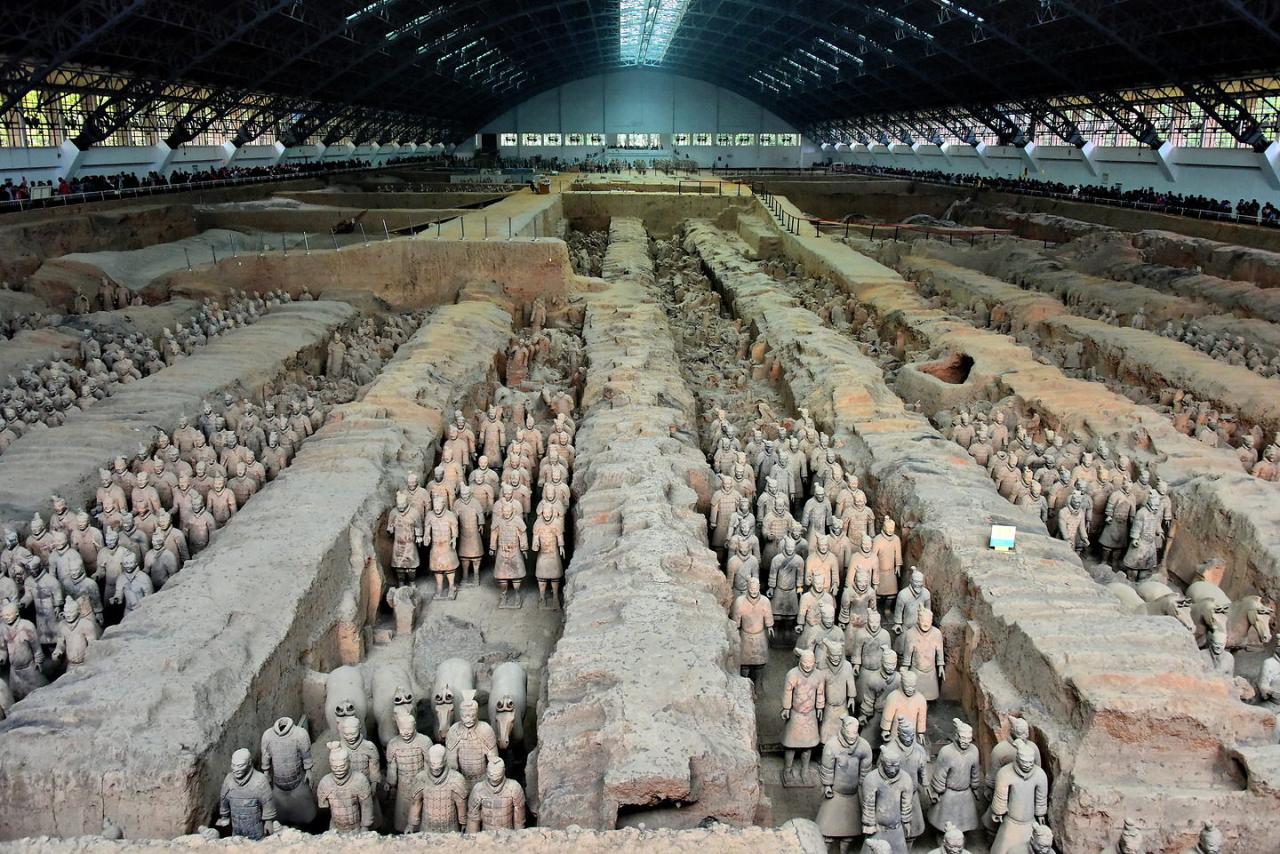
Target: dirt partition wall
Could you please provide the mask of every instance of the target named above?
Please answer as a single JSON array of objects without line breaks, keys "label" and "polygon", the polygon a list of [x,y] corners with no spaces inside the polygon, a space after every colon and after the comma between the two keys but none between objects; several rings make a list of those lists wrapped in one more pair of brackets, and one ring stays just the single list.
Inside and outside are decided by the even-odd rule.
[{"label": "dirt partition wall", "polygon": [[670,238],[684,218],[692,216],[715,219],[740,211],[749,210],[755,202],[743,186],[740,195],[730,195],[738,191],[739,185],[724,185],[724,195],[716,195],[716,185],[708,185],[711,190],[700,195],[695,192],[568,192],[562,194],[564,216],[573,228],[583,231],[607,230],[613,218],[633,218],[641,220],[645,229],[656,238]]},{"label": "dirt partition wall", "polygon": [[[108,817],[130,837],[171,837],[211,823],[220,785],[236,748],[256,749],[262,733],[278,716],[302,714],[303,654],[348,610],[341,603],[382,571],[376,563],[371,536],[404,474],[397,462],[439,439],[439,424],[473,396],[474,388],[495,383],[495,359],[512,333],[510,314],[489,303],[470,302],[438,310],[396,354],[383,371],[401,404],[385,405],[384,394],[337,410],[322,429],[304,444],[292,465],[253,498],[174,579],[92,647],[87,664],[15,705],[0,729],[0,838],[46,835],[72,836],[97,832]],[[414,429],[424,421],[435,426],[433,435]]]},{"label": "dirt partition wall", "polygon": [[[350,222],[362,225],[370,239],[383,239],[385,229],[392,231],[429,224],[454,218],[468,212],[461,209],[376,209],[348,206],[293,208],[236,209],[231,207],[205,207],[196,209],[200,229],[228,229],[254,232],[283,233],[297,236],[304,232],[315,248],[328,248],[331,229]],[[257,240],[248,245],[256,247]]]},{"label": "dirt partition wall", "polygon": [[942,217],[953,202],[968,195],[967,188],[953,187],[903,179],[843,178],[796,180],[764,178],[760,181],[766,189],[775,194],[785,195],[804,212],[826,219],[838,220],[850,215],[897,223],[915,214],[927,214],[936,217]]},{"label": "dirt partition wall", "polygon": [[538,726],[539,746],[530,759],[530,793],[541,827],[608,829],[641,821],[648,827],[694,827],[709,817],[734,826],[768,821],[768,803],[762,792],[750,682],[738,676],[736,632],[727,618],[729,587],[708,544],[705,517],[698,508],[710,499],[710,470],[697,442],[695,399],[683,380],[665,314],[653,294],[654,273],[643,228],[638,220],[614,220],[605,267],[610,286],[585,296],[584,340],[589,364],[576,437],[574,553],[566,574],[564,631],[547,665]]},{"label": "dirt partition wall", "polygon": [[84,411],[71,415],[61,427],[31,432],[13,443],[0,458],[0,523],[25,526],[36,512],[47,514],[51,493],[64,497],[71,508],[92,505],[100,471],[117,455],[131,457],[139,443],[151,440],[156,430],[172,431],[183,412],[193,419],[200,413],[202,400],[228,391],[260,401],[263,386],[279,375],[288,365],[303,364],[317,370],[331,331],[354,318],[357,312],[347,304],[321,301],[278,306],[255,324],[225,333],[192,355],[155,374],[117,389],[114,394]]},{"label": "dirt partition wall", "polygon": [[[1236,701],[1229,680],[1206,671],[1190,635],[1169,617],[1136,618],[1123,612],[1110,594],[1090,578],[1071,548],[1049,535],[1038,517],[1000,498],[985,472],[958,446],[946,440],[920,415],[910,411],[885,383],[879,365],[862,354],[854,340],[829,328],[735,250],[707,223],[692,223],[685,246],[699,254],[737,316],[749,322],[783,370],[782,380],[799,406],[807,406],[843,458],[866,477],[879,512],[895,518],[901,527],[905,562],[923,570],[943,626],[963,626],[947,655],[947,667],[959,671],[966,715],[977,724],[985,754],[1012,712],[1026,716],[1044,753],[1051,782],[1050,819],[1065,851],[1096,851],[1107,846],[1126,817],[1138,821],[1158,850],[1179,850],[1193,843],[1201,821],[1211,819],[1263,850],[1280,842],[1272,823],[1251,819],[1277,802],[1267,782],[1256,792],[1233,769],[1227,755],[1237,744],[1270,745],[1274,724],[1269,714]],[[987,547],[992,524],[1013,524],[1018,530],[1016,551],[998,554]],[[1260,759],[1244,771],[1266,772],[1268,760]]]},{"label": "dirt partition wall", "polygon": [[228,289],[255,291],[267,288],[283,288],[296,297],[305,285],[317,297],[343,299],[358,295],[377,298],[397,309],[413,309],[453,302],[463,287],[473,281],[495,281],[518,303],[525,306],[541,295],[549,302],[566,297],[573,271],[564,242],[553,238],[480,239],[440,239],[423,232],[416,239],[396,238],[343,247],[340,251],[313,248],[309,255],[293,249],[286,258],[280,251],[221,259],[217,265],[208,265],[193,272],[183,270],[155,280],[150,287],[159,294],[187,296],[198,299],[227,293]]},{"label": "dirt partition wall", "polygon": [[504,193],[458,191],[454,192],[433,192],[429,193],[392,191],[384,192],[339,192],[320,190],[309,192],[282,192],[275,195],[311,204],[370,209],[413,209],[478,208],[494,203],[506,197]]}]

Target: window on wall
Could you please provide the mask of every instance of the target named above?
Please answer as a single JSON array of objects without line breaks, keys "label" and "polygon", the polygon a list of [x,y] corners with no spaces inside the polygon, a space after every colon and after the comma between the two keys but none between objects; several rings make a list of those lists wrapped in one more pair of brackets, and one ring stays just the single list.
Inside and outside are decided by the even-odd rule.
[{"label": "window on wall", "polygon": [[537,133],[524,133],[522,136],[522,145],[527,146],[542,146],[542,135]]},{"label": "window on wall", "polygon": [[694,133],[692,136],[692,145],[697,146],[712,146],[713,135],[710,133]]},{"label": "window on wall", "polygon": [[797,133],[783,133],[777,135],[777,144],[781,146],[800,146],[800,135]]},{"label": "window on wall", "polygon": [[499,144],[503,147],[516,147],[518,144],[518,135],[515,133],[501,133],[499,139]]},{"label": "window on wall", "polygon": [[733,135],[726,133],[719,133],[715,135],[715,144],[718,146],[729,146],[733,144]]},{"label": "window on wall", "polygon": [[759,135],[759,146],[774,146],[778,145],[778,134],[768,133],[763,133]]},{"label": "window on wall", "polygon": [[672,144],[676,146],[686,146],[691,144],[691,134],[687,133],[676,133],[672,135]]},{"label": "window on wall", "polygon": [[751,146],[755,144],[755,135],[751,133],[739,133],[734,136],[734,146]]},{"label": "window on wall", "polygon": [[591,134],[586,134],[586,144],[590,146],[605,146],[605,134],[593,133]]},{"label": "window on wall", "polygon": [[548,133],[544,135],[543,144],[547,146],[560,146],[562,143],[562,134],[558,133]]},{"label": "window on wall", "polygon": [[581,146],[585,144],[585,135],[581,133],[570,133],[565,136],[565,144],[571,146]]}]

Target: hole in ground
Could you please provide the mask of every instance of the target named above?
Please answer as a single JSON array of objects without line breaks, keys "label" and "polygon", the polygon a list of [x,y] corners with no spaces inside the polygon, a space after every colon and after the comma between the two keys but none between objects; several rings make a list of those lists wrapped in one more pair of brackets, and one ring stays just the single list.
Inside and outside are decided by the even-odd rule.
[{"label": "hole in ground", "polygon": [[919,366],[919,370],[935,377],[948,384],[963,384],[968,378],[975,361],[968,354],[959,353],[938,361]]}]

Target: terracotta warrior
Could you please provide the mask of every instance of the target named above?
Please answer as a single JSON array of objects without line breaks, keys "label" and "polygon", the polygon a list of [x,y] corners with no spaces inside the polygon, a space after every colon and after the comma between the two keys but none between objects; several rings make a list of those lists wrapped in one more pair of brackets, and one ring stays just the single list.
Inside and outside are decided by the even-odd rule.
[{"label": "terracotta warrior", "polygon": [[899,590],[899,577],[903,563],[902,556],[901,542],[896,533],[896,522],[891,518],[885,517],[880,534],[875,537],[873,543],[873,552],[876,558],[877,568],[874,578],[877,594],[880,599],[882,609],[887,609]]},{"label": "terracotta warrior", "polygon": [[1114,845],[1108,846],[1101,854],[1147,854],[1147,849],[1144,843],[1141,831],[1136,823],[1126,818],[1119,838]]},{"label": "terracotta warrior", "polygon": [[[524,518],[516,512],[518,506],[513,500],[503,502],[500,509],[495,505],[495,517],[491,523],[489,553],[496,556],[493,576],[500,586],[499,608],[521,607],[520,588],[526,573],[525,564],[528,542]],[[513,587],[515,594],[514,603],[509,603],[509,593]],[[504,495],[510,497],[510,489],[504,487]]]},{"label": "terracotta warrior", "polygon": [[206,507],[203,499],[198,492],[191,497],[191,509],[189,517],[184,523],[183,530],[187,538],[189,547],[193,552],[198,551],[208,546],[213,533],[219,526],[216,520]]},{"label": "terracotta warrior", "polygon": [[459,720],[451,725],[446,735],[445,744],[450,766],[462,773],[468,786],[476,786],[485,775],[486,763],[498,759],[497,741],[496,734],[490,724],[479,720],[478,704],[472,691],[461,703]]},{"label": "terracotta warrior", "polygon": [[830,538],[825,534],[821,534],[812,539],[810,545],[810,552],[805,562],[804,581],[806,587],[812,586],[816,577],[823,577],[825,581],[825,588],[833,593],[839,589],[841,572],[838,561],[830,548]]},{"label": "terracotta warrior", "polygon": [[372,829],[374,822],[374,801],[372,787],[367,777],[362,773],[352,770],[349,751],[338,741],[328,742],[330,771],[320,782],[316,791],[318,808],[330,810],[329,830],[344,833],[353,833]]},{"label": "terracotta warrior", "polygon": [[839,841],[839,851],[846,854],[853,838],[861,835],[861,806],[858,796],[860,786],[873,767],[872,750],[867,741],[859,735],[858,721],[853,715],[845,715],[839,722],[836,733],[824,742],[819,772],[824,797],[815,820],[824,839]]},{"label": "terracotta warrior", "polygon": [[845,656],[842,640],[823,640],[816,653],[822,656],[820,669],[824,676],[824,693],[828,712],[824,714],[819,739],[824,744],[838,734],[843,716],[856,714],[857,702],[856,676],[850,663]]},{"label": "terracotta warrior", "polygon": [[436,743],[427,750],[426,768],[415,780],[416,792],[412,800],[405,829],[406,833],[417,832],[419,828],[426,833],[459,833],[465,828],[467,819],[467,801],[468,793],[465,780],[461,774],[449,766],[446,748]]},{"label": "terracotta warrior", "polygon": [[[785,680],[781,715],[786,723],[782,739],[785,751],[783,778],[783,785],[806,785],[812,748],[820,743],[820,724],[825,706],[825,678],[816,668],[816,660],[812,650],[802,650],[798,665],[789,671]],[[793,770],[797,751],[802,759],[798,778]]]},{"label": "terracotta warrior", "polygon": [[966,722],[953,718],[955,732],[951,741],[943,745],[934,761],[930,784],[934,802],[927,815],[929,824],[939,831],[948,832],[953,829],[960,833],[963,844],[963,833],[980,828],[980,821],[977,800],[982,781],[978,749],[973,743],[973,729]]},{"label": "terracotta warrior", "polygon": [[6,601],[0,607],[0,664],[7,664],[9,671],[8,683],[10,691],[15,701],[20,700],[36,689],[49,683],[42,670],[44,663],[44,653],[35,627],[30,621],[20,618],[18,604],[12,601]]},{"label": "terracotta warrior", "polygon": [[898,687],[889,693],[885,699],[880,724],[882,740],[888,742],[895,738],[897,730],[905,720],[912,726],[915,732],[923,734],[927,731],[927,704],[924,698],[918,691],[917,674],[910,670],[905,670],[900,675]]},{"label": "terracotta warrior", "polygon": [[938,700],[941,686],[945,678],[945,661],[943,636],[938,628],[933,625],[933,612],[927,608],[921,608],[916,615],[916,623],[903,636],[903,660],[911,671],[917,675],[920,695],[930,702]]},{"label": "terracotta warrior", "polygon": [[864,669],[859,673],[858,688],[859,703],[858,714],[863,726],[881,721],[887,699],[901,684],[901,674],[897,671],[898,659],[897,655],[889,646],[880,648],[880,669],[872,671]]},{"label": "terracotta warrior", "polygon": [[206,497],[206,503],[211,514],[220,527],[224,526],[238,510],[238,505],[234,493],[226,485],[226,478],[217,473],[212,479],[212,487]]},{"label": "terracotta warrior", "polygon": [[310,737],[304,728],[295,724],[290,717],[281,717],[263,733],[260,743],[261,767],[270,782],[278,823],[303,828],[313,822],[317,814],[316,796],[312,788],[310,773],[313,766]]},{"label": "terracotta warrior", "polygon": [[726,475],[720,478],[720,485],[711,498],[709,525],[711,530],[710,545],[717,550],[723,552],[729,536],[731,519],[738,505],[740,495],[734,487],[732,478]]},{"label": "terracotta warrior", "polygon": [[1164,544],[1163,516],[1159,494],[1153,490],[1142,507],[1136,511],[1129,533],[1129,546],[1121,563],[1125,573],[1136,580],[1140,580],[1149,575],[1156,569],[1158,562],[1158,551]]},{"label": "terracotta warrior", "polygon": [[744,537],[735,537],[732,542],[731,553],[728,558],[725,570],[726,574],[730,581],[734,597],[744,595],[747,591],[749,581],[754,578],[759,581],[760,566],[758,556],[752,553],[750,540]]},{"label": "terracotta warrior", "polygon": [[954,826],[949,824],[942,830],[940,847],[934,849],[928,854],[971,854],[965,846],[964,833]]},{"label": "terracotta warrior", "polygon": [[928,770],[929,754],[922,742],[923,736],[918,734],[913,723],[905,717],[899,717],[895,725],[893,738],[882,747],[882,754],[897,755],[902,775],[911,781],[913,792],[911,817],[904,829],[909,848],[927,829],[922,803],[929,789]]},{"label": "terracotta warrior", "polygon": [[797,587],[803,572],[803,561],[796,552],[797,542],[787,537],[783,539],[781,552],[774,557],[770,565],[767,596],[771,601],[775,621],[781,625],[784,631],[794,626],[798,614],[799,602]]},{"label": "terracotta warrior", "polygon": [[380,828],[382,821],[380,797],[384,792],[381,759],[378,748],[372,741],[365,736],[364,726],[360,718],[352,715],[338,718],[337,729],[342,745],[346,750],[351,771],[367,780],[373,797],[371,811],[373,827]]},{"label": "terracotta warrior", "polygon": [[277,830],[276,813],[271,787],[265,775],[253,768],[250,750],[240,748],[233,753],[230,772],[225,777],[221,788],[217,826],[230,828],[231,835],[256,840],[261,839]]},{"label": "terracotta warrior", "polygon": [[1135,503],[1132,482],[1126,477],[1118,488],[1112,490],[1107,498],[1104,510],[1105,525],[1099,538],[1099,543],[1102,549],[1104,562],[1115,569],[1121,552],[1127,548],[1130,537],[1130,528],[1135,509]]},{"label": "terracotta warrior", "polygon": [[415,717],[404,707],[399,707],[394,715],[398,738],[391,740],[386,747],[387,773],[386,781],[388,790],[394,792],[394,804],[392,818],[392,828],[399,833],[406,832],[409,825],[412,805],[418,796],[418,776],[427,766],[427,752],[433,745],[427,736],[417,731]]},{"label": "terracotta warrior", "polygon": [[52,653],[54,660],[64,660],[69,670],[84,664],[87,658],[88,647],[101,636],[101,618],[100,613],[96,618],[88,603],[77,598],[68,597],[63,604],[63,623],[60,627],[60,635]]},{"label": "terracotta warrior", "polygon": [[860,787],[862,833],[868,837],[868,846],[873,841],[892,854],[908,854],[906,831],[912,822],[915,797],[915,782],[902,771],[900,754],[894,751],[882,751],[877,766],[865,776]]},{"label": "terracotta warrior", "polygon": [[[894,634],[900,638],[905,630],[916,624],[916,616],[921,609],[930,608],[932,603],[931,593],[925,586],[923,573],[913,566],[910,570],[908,585],[899,591],[895,599],[891,629]],[[903,650],[900,641],[895,644],[897,651],[901,654]]]},{"label": "terracotta warrior", "polygon": [[410,504],[408,494],[402,490],[395,494],[395,506],[389,511],[386,532],[392,536],[391,564],[400,586],[411,586],[415,578],[420,563],[418,547],[423,538],[423,521],[416,507]]},{"label": "terracotta warrior", "polygon": [[464,484],[459,487],[458,497],[454,503],[453,511],[458,523],[458,555],[462,569],[462,585],[479,586],[480,567],[484,553],[483,531],[485,522],[486,510],[481,500],[477,498],[471,485]]},{"label": "terracotta warrior", "polygon": [[519,830],[525,827],[526,802],[523,786],[506,776],[505,762],[496,756],[490,759],[483,779],[473,785],[468,800],[467,833],[472,834],[488,830]]},{"label": "terracotta warrior", "polygon": [[[27,560],[27,586],[31,588],[36,630],[42,645],[51,646],[57,641],[65,592],[60,581],[33,556]],[[70,555],[78,562],[78,555],[71,551]]]},{"label": "terracotta warrior", "polygon": [[751,679],[755,690],[759,691],[763,678],[763,673],[769,657],[769,641],[773,636],[774,619],[770,602],[761,595],[759,577],[750,577],[746,583],[746,592],[735,598],[730,617],[739,630],[739,662],[741,675]]},{"label": "terracotta warrior", "polygon": [[559,587],[564,574],[565,543],[562,523],[557,517],[553,506],[545,505],[533,526],[531,540],[532,550],[539,555],[535,563],[535,574],[539,590],[539,607],[548,607],[554,610],[559,608]]},{"label": "terracotta warrior", "polygon": [[1046,822],[1048,789],[1046,773],[1035,763],[1035,753],[1027,742],[1017,744],[1014,761],[1000,769],[996,776],[991,810],[992,820],[999,828],[991,849],[991,854],[1014,854],[1030,841],[1033,824]]},{"label": "terracotta warrior", "polygon": [[[456,515],[448,509],[443,496],[433,493],[431,510],[423,521],[422,543],[429,548],[428,564],[435,581],[435,598],[456,599],[456,573],[459,563],[457,548],[459,529]],[[449,590],[445,593],[445,581]]]},{"label": "terracotta warrior", "polygon": [[1211,823],[1206,823],[1200,832],[1196,846],[1184,854],[1222,854],[1224,842],[1223,834]]}]

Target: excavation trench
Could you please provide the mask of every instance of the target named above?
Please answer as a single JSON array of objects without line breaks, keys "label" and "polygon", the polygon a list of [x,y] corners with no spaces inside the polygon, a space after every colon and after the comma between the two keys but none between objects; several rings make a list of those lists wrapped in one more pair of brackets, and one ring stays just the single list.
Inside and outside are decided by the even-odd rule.
[{"label": "excavation trench", "polygon": [[1280,544],[1270,534],[1280,523],[1280,515],[1270,497],[1275,487],[1245,474],[1236,459],[1176,432],[1166,418],[1090,382],[1065,377],[1060,369],[1040,362],[1030,350],[1005,336],[975,327],[933,307],[913,286],[887,267],[870,260],[877,247],[869,242],[836,243],[825,239],[791,237],[784,243],[787,253],[811,274],[826,276],[877,318],[879,346],[901,359],[910,351],[968,354],[975,362],[968,381],[962,386],[947,386],[945,396],[937,391],[939,384],[905,387],[901,372],[896,383],[906,399],[919,402],[929,416],[964,402],[1014,398],[1019,408],[1040,418],[1042,424],[1065,436],[1080,430],[1090,439],[1105,439],[1111,447],[1144,465],[1157,460],[1159,476],[1168,482],[1179,532],[1167,549],[1167,571],[1185,581],[1194,578],[1199,567],[1211,558],[1225,561],[1226,571],[1219,583],[1234,597],[1257,592],[1272,600],[1280,590]]},{"label": "excavation trench", "polygon": [[735,633],[727,618],[729,590],[707,541],[704,507],[710,495],[710,473],[697,442],[696,401],[681,376],[671,334],[657,297],[647,236],[639,220],[615,218],[602,264],[603,280],[583,293],[586,382],[582,393],[575,474],[575,552],[566,576],[564,630],[546,669],[531,793],[541,826],[606,829],[641,822],[650,827],[693,827],[710,818],[738,827],[768,820],[768,802],[762,792],[749,683],[737,674]]},{"label": "excavation trench", "polygon": [[[207,823],[233,750],[257,745],[263,731],[281,714],[300,719],[304,710],[305,656],[340,624],[359,647],[377,612],[382,572],[373,533],[408,465],[422,465],[421,451],[434,445],[449,414],[470,401],[485,398],[496,383],[495,362],[510,341],[512,312],[484,300],[441,307],[397,352],[360,402],[340,407],[300,451],[292,465],[236,515],[228,532],[192,561],[164,589],[97,642],[88,661],[74,673],[18,703],[0,727],[0,788],[9,807],[0,813],[0,834],[7,838],[41,835],[75,836],[99,831],[106,816],[136,837],[171,837]],[[312,303],[299,312],[279,311],[304,333],[319,334],[297,320],[315,312],[336,322],[351,315],[349,306]],[[261,358],[260,350],[226,360],[238,368]],[[244,333],[258,333],[278,315],[274,314]],[[199,364],[193,356],[170,370]]]},{"label": "excavation trench", "polygon": [[[950,673],[968,719],[976,723],[981,744],[988,749],[1012,712],[1026,716],[1045,755],[1052,786],[1049,817],[1068,851],[1105,847],[1119,816],[1139,817],[1145,827],[1166,828],[1166,848],[1185,843],[1199,818],[1242,816],[1270,801],[1223,765],[1223,757],[1243,744],[1265,751],[1274,721],[1235,700],[1229,680],[1206,673],[1189,634],[1171,619],[1133,619],[1089,577],[1070,548],[1048,534],[1039,518],[999,497],[983,470],[903,403],[884,383],[881,369],[845,336],[830,329],[748,261],[730,239],[706,222],[689,223],[684,246],[699,254],[734,315],[754,325],[797,405],[806,405],[820,427],[828,431],[846,464],[866,472],[877,510],[899,520],[904,540],[904,562],[924,569],[948,644]],[[986,548],[992,524],[1014,524],[1018,530],[1017,550],[1002,554]],[[1240,819],[1234,828],[1242,837],[1263,832]],[[975,358],[975,374],[982,369],[981,351],[963,348]],[[1133,779],[1148,781],[1157,791],[1134,789]],[[1205,812],[1209,802],[1232,807]]]}]

